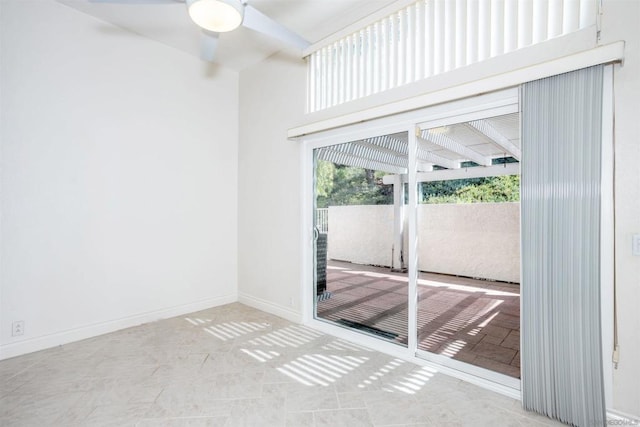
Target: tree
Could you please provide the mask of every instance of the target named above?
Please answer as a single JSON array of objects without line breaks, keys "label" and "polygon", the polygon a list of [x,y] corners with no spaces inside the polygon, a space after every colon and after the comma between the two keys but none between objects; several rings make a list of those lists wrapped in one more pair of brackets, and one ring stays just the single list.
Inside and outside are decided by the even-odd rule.
[{"label": "tree", "polygon": [[318,209],[330,206],[351,205],[366,205],[393,204],[393,187],[382,183],[382,177],[387,173],[367,169],[335,164],[318,159],[316,167],[316,197]]},{"label": "tree", "polygon": [[[383,184],[383,177],[388,174],[384,172],[336,164],[318,159],[316,167],[316,202],[318,208],[325,208],[329,206],[393,204],[393,186]],[[432,204],[441,203],[471,203],[494,202],[508,202],[519,201],[519,194],[520,178],[518,174],[511,176],[504,176],[429,182],[419,183],[419,202]]]},{"label": "tree", "polygon": [[[436,185],[435,188],[439,190],[439,194],[435,195],[436,191],[431,190],[432,195],[423,199],[423,203],[435,204],[448,203],[480,203],[515,202],[520,200],[520,175],[511,175],[507,176],[503,176],[463,180],[455,180],[464,182],[455,184],[454,181],[449,181],[450,189],[459,186],[455,190],[447,192],[442,190],[442,188]],[[422,192],[424,198],[425,192],[425,191]],[[425,194],[430,194],[428,190]]]}]

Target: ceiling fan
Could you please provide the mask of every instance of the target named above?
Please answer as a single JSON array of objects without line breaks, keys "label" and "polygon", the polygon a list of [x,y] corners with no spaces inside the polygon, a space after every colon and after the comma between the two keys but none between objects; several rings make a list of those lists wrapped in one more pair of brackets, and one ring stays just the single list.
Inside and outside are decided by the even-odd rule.
[{"label": "ceiling fan", "polygon": [[311,44],[302,37],[262,13],[247,3],[247,0],[89,0],[93,3],[142,4],[173,4],[177,2],[185,2],[191,20],[200,27],[203,33],[201,52],[202,59],[210,62],[214,61],[219,39],[219,34],[235,30],[241,25],[266,35],[300,49],[304,49]]}]

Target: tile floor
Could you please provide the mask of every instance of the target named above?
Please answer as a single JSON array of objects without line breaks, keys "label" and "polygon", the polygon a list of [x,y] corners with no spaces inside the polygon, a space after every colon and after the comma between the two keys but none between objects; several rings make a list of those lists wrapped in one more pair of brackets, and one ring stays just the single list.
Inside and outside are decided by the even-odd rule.
[{"label": "tile floor", "polygon": [[[443,355],[520,379],[520,356],[519,352],[520,330],[520,285],[420,272],[418,284],[418,347],[423,350]],[[327,289],[332,297],[317,302],[318,317],[338,322],[346,320],[360,323],[393,334],[392,340],[407,345],[407,274],[393,273],[387,268],[372,267],[336,261],[329,261],[327,272]]]},{"label": "tile floor", "polygon": [[548,419],[522,410],[519,402],[438,373],[312,330],[237,303],[148,324],[0,362],[0,426],[376,426],[529,426],[560,425]]}]

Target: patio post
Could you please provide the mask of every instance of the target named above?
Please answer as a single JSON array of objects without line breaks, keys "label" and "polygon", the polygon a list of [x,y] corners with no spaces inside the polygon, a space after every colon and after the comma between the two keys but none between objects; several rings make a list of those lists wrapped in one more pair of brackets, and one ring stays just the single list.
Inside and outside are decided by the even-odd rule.
[{"label": "patio post", "polygon": [[394,237],[392,251],[392,263],[391,267],[392,271],[402,271],[403,267],[403,242],[404,220],[404,215],[405,195],[402,175],[393,175],[394,212],[393,216]]}]

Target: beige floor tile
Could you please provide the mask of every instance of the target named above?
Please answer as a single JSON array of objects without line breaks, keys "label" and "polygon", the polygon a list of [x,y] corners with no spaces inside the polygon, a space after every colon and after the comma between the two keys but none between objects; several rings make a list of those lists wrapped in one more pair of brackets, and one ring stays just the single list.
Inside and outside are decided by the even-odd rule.
[{"label": "beige floor tile", "polygon": [[338,410],[318,411],[314,413],[315,423],[316,427],[365,427],[374,425],[371,420],[367,411],[363,409],[342,409]]},{"label": "beige floor tile", "polygon": [[[240,304],[232,304],[149,324],[0,362],[0,425],[5,426],[173,426],[391,426],[481,426],[486,425],[543,426],[558,425],[553,420],[523,411],[519,402],[436,372],[309,329]],[[496,337],[505,331],[491,330]]]}]

